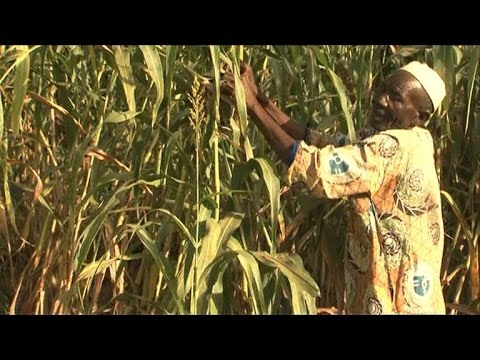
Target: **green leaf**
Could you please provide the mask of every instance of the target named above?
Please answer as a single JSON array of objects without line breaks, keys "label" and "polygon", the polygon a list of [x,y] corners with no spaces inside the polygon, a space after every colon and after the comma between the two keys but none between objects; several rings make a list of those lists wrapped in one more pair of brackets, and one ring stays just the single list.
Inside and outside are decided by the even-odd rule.
[{"label": "green leaf", "polygon": [[480,47],[476,46],[473,51],[469,62],[468,73],[467,80],[468,78],[467,92],[468,90],[468,100],[466,118],[465,128],[464,132],[466,136],[468,130],[471,107],[473,92],[476,76],[478,69],[478,65],[480,61]]},{"label": "green leaf", "polygon": [[280,56],[270,50],[266,48],[259,48],[260,52],[264,54],[277,60],[280,60],[281,62],[282,58]]},{"label": "green leaf", "polygon": [[318,286],[309,273],[304,268],[302,260],[298,254],[276,254],[276,256],[272,256],[265,252],[251,252],[261,262],[268,266],[278,268],[288,279],[290,283],[294,282],[298,288],[313,296],[320,296],[320,292]]},{"label": "green leaf", "polygon": [[399,47],[395,53],[395,56],[408,57],[409,57],[416,54],[421,51],[422,51],[427,47],[425,46],[418,46],[406,45],[408,46],[403,46]]},{"label": "green leaf", "polygon": [[319,46],[310,46],[310,47],[313,51],[317,60],[320,64],[326,68],[330,67],[324,50]]},{"label": "green leaf", "polygon": [[87,256],[91,246],[96,236],[108,215],[110,214],[110,210],[114,208],[119,202],[118,196],[120,192],[119,190],[112,196],[102,205],[97,214],[88,224],[84,230],[79,238],[81,245],[76,257],[74,267],[78,272],[82,266],[84,261]]},{"label": "green leaf", "polygon": [[315,301],[315,296],[312,296],[300,289],[298,287],[295,282],[289,282],[292,296],[292,303],[293,313],[298,315],[309,314],[316,315],[317,311]]},{"label": "green leaf", "polygon": [[129,111],[134,112],[136,111],[135,88],[136,88],[135,81],[133,74],[132,68],[130,64],[130,53],[128,47],[118,46],[113,46],[113,50],[116,64],[117,65],[127,102]]},{"label": "green leaf", "polygon": [[302,290],[298,289],[295,283],[296,282],[291,282],[290,284],[292,296],[292,303],[293,313],[296,314],[307,314],[306,305],[302,295]]},{"label": "green leaf", "polygon": [[229,249],[237,253],[237,257],[244,271],[252,297],[255,314],[267,314],[265,303],[262,284],[258,264],[255,259],[249,251],[245,251],[237,240],[231,237],[227,245]]},{"label": "green leaf", "polygon": [[185,312],[183,305],[176,291],[177,288],[176,279],[174,276],[174,270],[168,259],[161,253],[159,251],[156,245],[152,239],[149,234],[143,226],[137,224],[133,225],[128,223],[128,227],[132,228],[139,237],[142,243],[147,249],[150,253],[166,280],[170,291],[180,313],[180,314],[184,314]]},{"label": "green leaf", "polygon": [[350,103],[348,98],[346,94],[346,90],[344,85],[341,79],[330,69],[328,69],[329,74],[331,77],[338,94],[339,94],[341,105],[342,110],[346,119],[347,123],[349,139],[352,144],[355,140],[355,129],[350,111]]},{"label": "green leaf", "polygon": [[[202,314],[208,312],[215,312],[220,306],[220,302],[217,295],[212,293],[213,289],[215,286],[219,287],[218,282],[221,281],[221,278],[228,265],[233,259],[237,257],[237,253],[232,251],[226,251],[215,257],[215,258],[206,268],[198,282],[198,313]],[[209,302],[208,307],[210,310],[207,309],[207,299]]]},{"label": "green leaf", "polygon": [[10,167],[7,161],[7,142],[2,140],[0,148],[0,165],[2,170],[3,176],[3,190],[5,198],[5,204],[8,218],[15,230],[16,228],[17,230],[15,212],[11,196],[11,192],[9,184],[9,179]]},{"label": "green leaf", "polygon": [[136,116],[142,112],[131,111],[127,111],[121,112],[111,111],[113,112],[109,113],[104,121],[106,123],[119,123],[132,119]]},{"label": "green leaf", "polygon": [[[241,132],[246,139],[247,137],[247,131],[248,123],[247,110],[245,96],[245,91],[241,80],[240,69],[240,64],[239,53],[236,47],[232,47],[231,55],[233,63],[233,70],[235,82],[235,95],[236,103],[240,119]],[[248,159],[254,156],[251,151],[251,147],[248,149],[249,143],[247,143],[246,154]]]},{"label": "green leaf", "polygon": [[460,223],[463,231],[468,241],[470,246],[473,247],[473,237],[472,233],[469,228],[467,222],[460,209],[457,203],[449,193],[443,190],[439,191],[445,198],[449,204],[452,208]]},{"label": "green leaf", "polygon": [[218,222],[211,218],[207,220],[207,233],[200,242],[202,244],[197,262],[197,274],[199,278],[202,275],[205,269],[213,260],[217,255],[221,248],[235,230],[239,227],[244,215],[237,213],[230,213]]},{"label": "green leaf", "polygon": [[[139,181],[122,185],[102,204],[91,222],[86,227],[79,238],[81,244],[75,259],[74,262],[74,267],[78,272],[89,252],[91,245],[95,239],[97,234],[104,222],[107,216],[111,214],[111,210],[119,203],[121,194],[135,186],[147,183],[143,180],[139,180]],[[164,209],[157,209],[160,211]]]},{"label": "green leaf", "polygon": [[164,96],[164,86],[163,69],[161,60],[154,46],[142,46],[141,44],[140,48],[143,54],[148,68],[148,72],[155,84],[157,91],[156,98],[153,106],[152,113],[152,127],[156,120],[159,108],[163,100]]},{"label": "green leaf", "polygon": [[215,85],[214,108],[215,114],[210,124],[213,124],[213,129],[211,139],[213,143],[214,171],[214,175],[215,193],[218,193],[215,197],[215,219],[218,220],[220,216],[220,195],[218,194],[220,191],[220,174],[218,138],[219,133],[218,130],[218,124],[220,120],[220,69],[219,60],[220,50],[220,46],[210,46],[210,50],[214,69],[215,79]]},{"label": "green leaf", "polygon": [[187,228],[176,215],[165,209],[157,209],[155,210],[166,214],[171,218],[172,218],[179,228],[185,235],[190,242],[191,242],[194,247],[195,247],[199,246],[196,244],[195,240]]},{"label": "green leaf", "polygon": [[223,289],[223,276],[228,266],[225,266],[219,270],[217,277],[217,280],[211,289],[208,299],[209,300],[208,305],[207,314],[214,315],[223,314],[223,296],[224,298]]},{"label": "green leaf", "polygon": [[231,182],[232,186],[232,189],[236,190],[240,190],[242,185],[244,184],[247,179],[249,174],[255,169],[255,164],[257,163],[250,160],[246,163],[239,163],[235,164],[232,174]]},{"label": "green leaf", "polygon": [[175,70],[175,60],[177,54],[178,46],[171,45],[166,47],[166,80],[165,87],[167,94],[167,120],[166,129],[169,130],[170,124],[170,110],[171,105],[172,93],[173,77]]},{"label": "green leaf", "polygon": [[21,115],[25,98],[27,91],[28,82],[29,78],[30,66],[30,55],[28,50],[28,46],[18,46],[18,49],[23,51],[26,55],[24,56],[22,61],[18,63],[15,73],[14,90],[12,106],[11,111],[11,121],[10,125],[14,135],[18,135],[19,132],[22,127],[21,120]]},{"label": "green leaf", "polygon": [[[246,164],[237,164],[234,169],[232,175],[232,189],[240,189],[240,187],[246,180],[249,174],[255,169],[261,174],[263,175],[262,178],[268,190],[271,209],[270,215],[271,219],[272,232],[271,236],[272,244],[275,244],[278,219],[278,215],[280,207],[280,183],[277,175],[274,171],[272,166],[268,162],[267,160],[260,158],[250,159]],[[272,252],[276,252],[274,248]]]},{"label": "green leaf", "polygon": [[280,205],[280,183],[277,175],[274,171],[272,167],[266,159],[259,158],[255,158],[250,160],[256,162],[263,176],[263,179],[266,186],[269,194],[270,206],[270,211],[272,230],[271,238],[272,244],[276,244],[276,236],[277,228],[278,216]]},{"label": "green leaf", "polygon": [[204,237],[200,240],[201,247],[197,262],[197,279],[196,284],[198,284],[198,302],[197,307],[200,313],[204,313],[205,302],[204,293],[206,289],[205,283],[200,281],[200,278],[205,279],[204,271],[214,260],[220,252],[222,247],[231,235],[240,225],[243,218],[243,214],[231,213],[218,222],[213,218],[207,219],[207,232]]},{"label": "green leaf", "polygon": [[220,46],[215,46],[211,45],[209,46],[213,65],[214,72],[215,86],[215,92],[214,103],[216,118],[217,119],[219,118],[219,114],[220,92],[220,67],[219,63],[220,51]]},{"label": "green leaf", "polygon": [[245,93],[242,82],[240,76],[240,72],[239,67],[235,67],[234,73],[235,83],[235,97],[238,111],[240,117],[241,131],[244,135],[246,134],[247,122],[247,110],[246,106]]},{"label": "green leaf", "polygon": [[124,255],[119,257],[115,257],[110,259],[104,259],[98,260],[86,265],[80,273],[76,281],[78,282],[83,280],[88,279],[96,275],[104,272],[106,268],[107,268],[112,264],[116,262],[122,261],[126,261],[137,260],[143,258],[143,254],[135,254],[131,255]]},{"label": "green leaf", "polygon": [[4,116],[3,103],[1,93],[0,94],[0,142],[4,143],[3,142],[4,124]]},{"label": "green leaf", "polygon": [[1,60],[4,62],[7,62],[14,58],[15,58],[15,62],[10,66],[0,79],[0,85],[12,70],[19,64],[24,61],[24,59],[36,50],[41,47],[43,46],[40,45],[39,45],[31,47],[28,51],[19,50],[22,48],[29,48],[26,46],[14,46],[15,50],[11,56],[7,56],[7,58]]},{"label": "green leaf", "polygon": [[197,216],[199,223],[206,221],[210,218],[212,211],[213,210],[211,210],[202,204],[201,203],[198,216]]},{"label": "green leaf", "polygon": [[433,45],[433,67],[436,72],[441,76],[445,83],[446,91],[446,96],[444,102],[446,108],[448,108],[451,100],[450,98],[453,93],[453,90],[455,85],[454,81],[455,77],[455,63],[456,53],[451,45]]}]

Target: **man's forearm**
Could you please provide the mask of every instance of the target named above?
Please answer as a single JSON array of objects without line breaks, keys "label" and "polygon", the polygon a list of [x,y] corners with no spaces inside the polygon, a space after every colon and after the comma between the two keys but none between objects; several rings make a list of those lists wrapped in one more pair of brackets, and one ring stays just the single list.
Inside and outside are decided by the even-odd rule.
[{"label": "man's forearm", "polygon": [[279,126],[290,136],[294,139],[298,141],[305,139],[305,135],[306,127],[295,122],[264,95],[260,92],[257,96],[257,98],[264,109]]},{"label": "man's forearm", "polygon": [[313,145],[320,148],[330,144],[335,144],[334,138],[330,135],[318,132],[314,132],[314,136],[307,137],[307,127],[304,126],[295,122],[264,95],[260,92],[257,96],[257,98],[264,109],[279,126],[289,135],[294,139],[298,141],[305,140],[309,145]]},{"label": "man's forearm", "polygon": [[252,106],[248,108],[248,113],[260,131],[281,160],[288,165],[291,161],[291,150],[297,140],[287,133],[266,111],[258,102]]}]

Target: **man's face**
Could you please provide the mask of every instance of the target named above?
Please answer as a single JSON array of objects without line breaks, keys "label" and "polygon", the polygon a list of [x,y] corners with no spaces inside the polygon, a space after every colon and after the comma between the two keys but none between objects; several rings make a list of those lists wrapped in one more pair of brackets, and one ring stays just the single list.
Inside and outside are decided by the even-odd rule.
[{"label": "man's face", "polygon": [[423,92],[424,94],[424,89],[414,76],[407,72],[401,70],[395,72],[387,78],[379,89],[374,95],[372,103],[372,107],[369,119],[369,124],[373,127],[380,131],[392,128],[410,128],[419,117],[418,105],[418,99]]}]

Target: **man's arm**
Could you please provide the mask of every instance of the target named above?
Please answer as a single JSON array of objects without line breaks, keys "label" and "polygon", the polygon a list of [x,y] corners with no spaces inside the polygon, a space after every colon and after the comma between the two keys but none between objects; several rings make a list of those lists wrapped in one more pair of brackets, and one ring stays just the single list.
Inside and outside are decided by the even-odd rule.
[{"label": "man's arm", "polygon": [[268,98],[264,94],[259,91],[256,98],[265,110],[285,132],[297,141],[304,140],[308,145],[312,145],[321,148],[330,145],[337,146],[337,137],[317,131],[311,129],[295,122],[281,110]]},{"label": "man's arm", "polygon": [[259,91],[256,97],[260,104],[264,109],[286,133],[290,135],[294,139],[298,141],[305,139],[306,133],[307,128],[304,126],[295,122],[287,115],[282,111],[261,92]]},{"label": "man's arm", "polygon": [[[275,118],[269,115],[269,114],[260,103],[257,98],[258,90],[256,86],[251,67],[243,63],[241,64],[241,79],[244,90],[246,107],[249,115],[257,127],[275,152],[283,162],[289,166],[293,162],[298,144],[297,140],[301,138],[300,134],[295,133],[293,137],[281,127]],[[235,99],[235,80],[231,73],[224,74],[224,80],[221,85],[221,92],[230,99]],[[285,121],[284,114],[279,111],[274,116],[282,115],[279,121]]]},{"label": "man's arm", "polygon": [[[244,63],[241,63],[241,79],[245,94],[245,99],[248,113],[251,118],[270,145],[282,161],[289,165],[294,161],[298,144],[302,139],[309,144],[319,147],[323,147],[329,144],[336,144],[334,137],[313,131],[302,125],[296,123],[282,111],[264,95],[259,91],[256,85],[251,67]],[[226,73],[221,86],[222,93],[231,99],[235,98],[234,86],[235,81],[232,73]]]},{"label": "man's arm", "polygon": [[[298,142],[304,140],[308,145],[312,145],[320,148],[329,145],[337,145],[338,136],[333,136],[316,131],[295,122],[286,114],[280,109],[267,97],[260,91],[256,85],[252,69],[249,65],[241,62],[241,76],[243,85],[247,92],[254,96],[259,104],[263,107],[264,110],[270,117],[285,133]],[[233,76],[230,75],[230,82],[233,82]]]},{"label": "man's arm", "polygon": [[254,103],[250,103],[247,108],[249,115],[272,148],[283,162],[289,165],[293,162],[296,151],[297,141],[286,132],[265,110],[258,102]]},{"label": "man's arm", "polygon": [[[294,161],[289,169],[288,178],[289,183],[301,182],[305,184],[313,195],[320,197],[340,198],[358,194],[376,194],[382,185],[391,181],[401,172],[400,165],[401,157],[398,140],[390,135],[381,134],[373,137],[367,141],[339,147],[329,145],[321,149],[301,143],[299,147]],[[384,148],[392,149],[390,153],[385,153]]]}]

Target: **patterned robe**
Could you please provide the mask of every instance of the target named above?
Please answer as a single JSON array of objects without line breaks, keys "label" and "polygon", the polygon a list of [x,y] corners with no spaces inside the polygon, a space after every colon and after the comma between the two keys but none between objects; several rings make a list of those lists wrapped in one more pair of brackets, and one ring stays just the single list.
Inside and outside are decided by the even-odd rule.
[{"label": "patterned robe", "polygon": [[445,314],[445,307],[440,280],[440,271],[443,248],[443,226],[439,185],[434,164],[432,139],[430,133],[422,128],[416,127],[408,130],[392,129],[373,134],[354,144],[337,147],[330,145],[319,147],[300,142],[294,161],[288,171],[288,183],[303,182],[314,196],[333,198],[347,197],[351,200],[347,230],[347,245],[345,255],[345,272],[347,301],[346,309],[349,314],[385,314],[400,313]]}]

